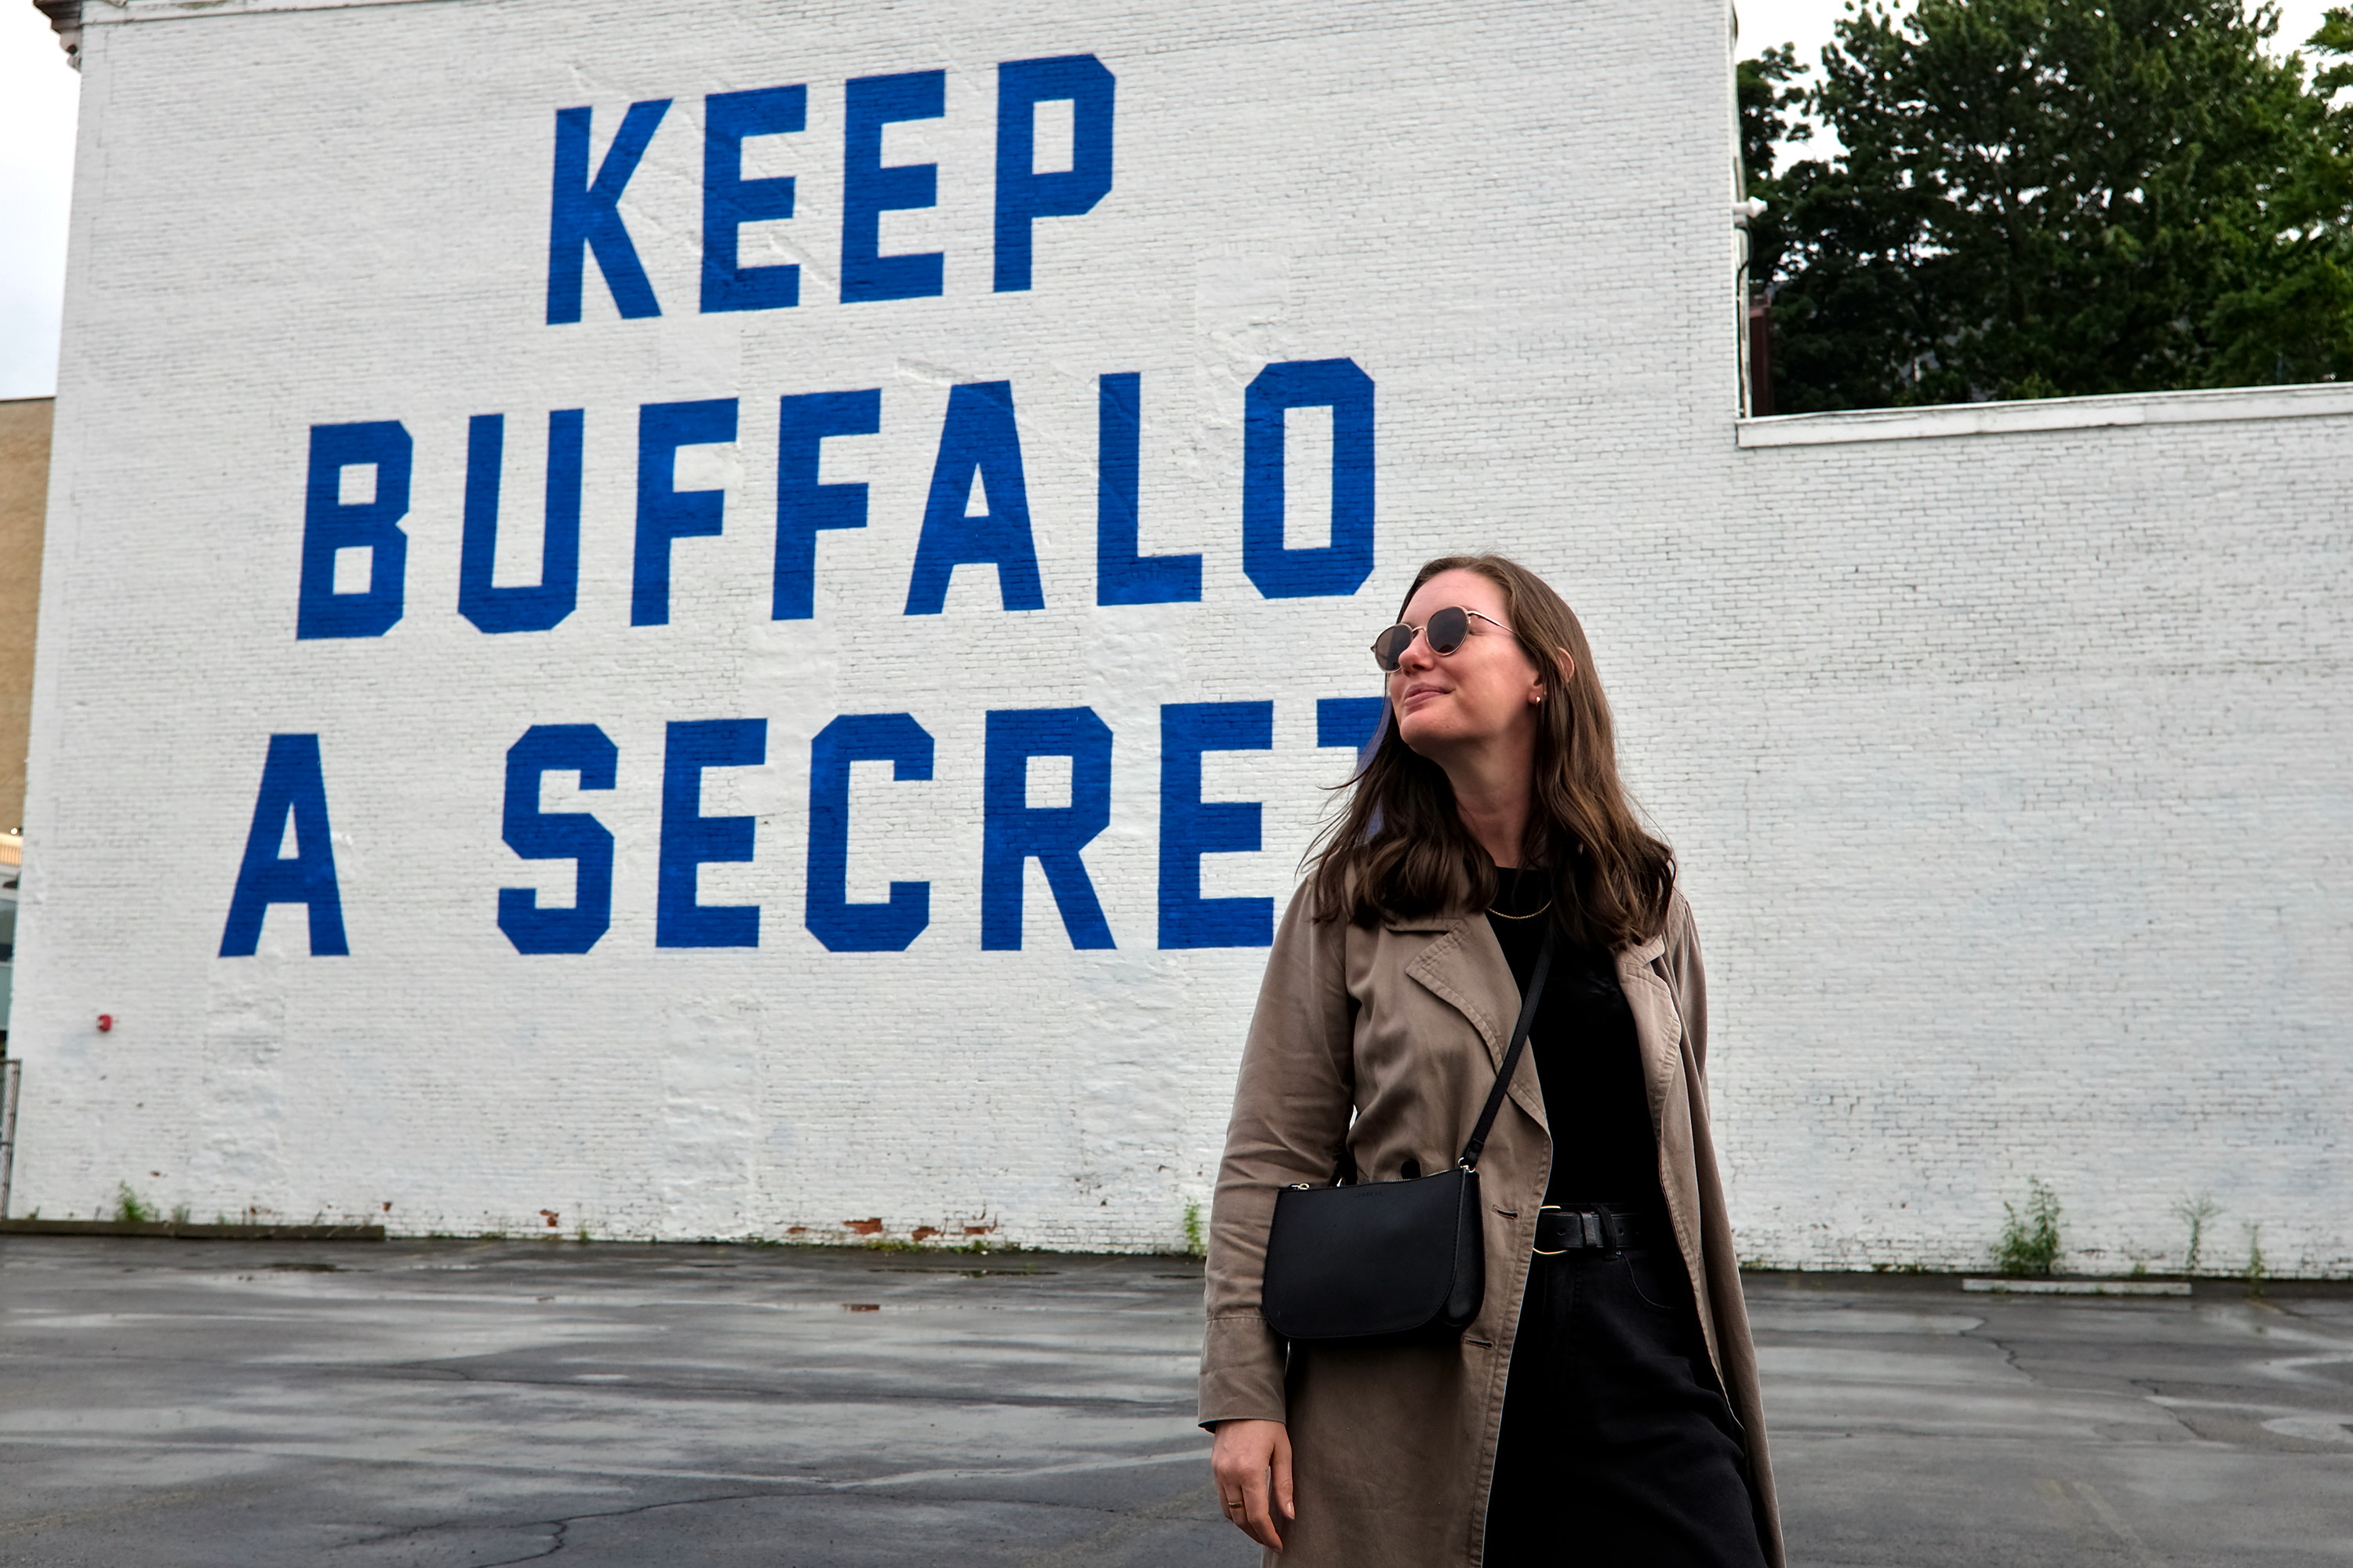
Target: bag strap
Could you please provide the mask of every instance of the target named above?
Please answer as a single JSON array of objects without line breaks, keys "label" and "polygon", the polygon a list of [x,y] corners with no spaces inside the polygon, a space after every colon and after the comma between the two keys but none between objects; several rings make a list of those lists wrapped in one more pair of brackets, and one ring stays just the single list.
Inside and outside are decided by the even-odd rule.
[{"label": "bag strap", "polygon": [[1531,1027],[1555,952],[1558,932],[1557,922],[1550,922],[1547,927],[1512,1035],[1493,1085],[1475,1127],[1457,1162],[1461,1168],[1473,1171],[1504,1097]]}]

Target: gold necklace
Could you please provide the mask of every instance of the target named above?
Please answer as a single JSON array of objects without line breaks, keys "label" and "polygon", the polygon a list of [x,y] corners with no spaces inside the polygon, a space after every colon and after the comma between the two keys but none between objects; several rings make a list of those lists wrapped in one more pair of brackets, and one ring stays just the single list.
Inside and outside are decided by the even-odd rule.
[{"label": "gold necklace", "polygon": [[[1491,905],[1486,913],[1497,917],[1516,921],[1535,918],[1549,911],[1553,907],[1554,898],[1548,897],[1545,904],[1535,910],[1522,914],[1511,914]],[[1520,868],[1511,868],[1514,892],[1520,884]]]},{"label": "gold necklace", "polygon": [[1519,920],[1531,919],[1548,912],[1553,906],[1553,900],[1547,899],[1546,903],[1536,910],[1520,915],[1510,914],[1492,906],[1486,911],[1491,916],[1510,920]]}]

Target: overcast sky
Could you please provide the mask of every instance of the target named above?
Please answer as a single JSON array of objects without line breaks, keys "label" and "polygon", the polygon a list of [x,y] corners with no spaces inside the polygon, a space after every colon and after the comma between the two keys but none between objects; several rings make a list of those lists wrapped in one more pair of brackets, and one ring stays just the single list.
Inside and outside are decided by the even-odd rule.
[{"label": "overcast sky", "polygon": [[[0,398],[45,396],[54,391],[79,76],[68,65],[45,19],[27,0],[0,0]],[[1741,52],[1795,41],[1801,59],[1815,60],[1842,7],[1841,0],[1740,0]],[[2327,0],[2287,0],[2279,40],[2292,48],[2314,31]]]},{"label": "overcast sky", "polygon": [[[1816,61],[1821,46],[1830,40],[1834,21],[1847,9],[1841,0],[1736,0],[1742,53],[1748,56],[1764,48],[1796,42],[1800,60]],[[2346,0],[2286,0],[2282,5],[2283,23],[2274,41],[2284,49],[2298,48],[2317,27],[2327,5]]]},{"label": "overcast sky", "polygon": [[79,80],[44,16],[26,0],[0,0],[0,398],[44,396],[53,392]]}]

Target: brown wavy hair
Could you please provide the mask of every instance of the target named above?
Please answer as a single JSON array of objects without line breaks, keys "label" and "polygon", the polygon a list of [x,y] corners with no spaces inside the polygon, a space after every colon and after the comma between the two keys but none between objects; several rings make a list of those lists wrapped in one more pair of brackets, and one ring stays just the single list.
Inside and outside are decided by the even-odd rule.
[{"label": "brown wavy hair", "polygon": [[[1662,934],[1677,871],[1672,851],[1640,823],[1618,774],[1611,716],[1581,623],[1561,597],[1535,573],[1501,556],[1440,556],[1420,567],[1399,609],[1431,577],[1451,569],[1479,573],[1501,588],[1512,630],[1550,678],[1538,709],[1533,798],[1522,863],[1549,870],[1566,938],[1616,950]],[[1445,771],[1404,744],[1391,712],[1384,714],[1377,742],[1354,778],[1349,800],[1310,853],[1318,919],[1346,918],[1361,927],[1486,906],[1494,900],[1497,883],[1495,862],[1461,824]],[[1566,650],[1575,662],[1564,683],[1554,650]]]}]

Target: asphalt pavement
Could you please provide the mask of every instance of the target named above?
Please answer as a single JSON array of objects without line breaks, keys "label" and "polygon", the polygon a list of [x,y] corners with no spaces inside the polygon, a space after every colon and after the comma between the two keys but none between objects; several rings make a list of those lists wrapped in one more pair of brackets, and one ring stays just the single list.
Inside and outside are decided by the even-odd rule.
[{"label": "asphalt pavement", "polygon": [[[1199,1267],[1188,1259],[502,1241],[268,1244],[0,1236],[0,1564],[70,1568],[496,1565],[554,1558],[580,1568],[681,1563],[822,1568],[888,1564],[1242,1568],[1256,1553],[1218,1517],[1191,1410]],[[2353,1564],[2353,1291],[2276,1284],[2258,1301],[2233,1285],[2202,1283],[2188,1300],[1985,1297],[1936,1278],[1758,1275],[1750,1283],[1793,1564]]]}]

